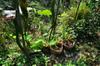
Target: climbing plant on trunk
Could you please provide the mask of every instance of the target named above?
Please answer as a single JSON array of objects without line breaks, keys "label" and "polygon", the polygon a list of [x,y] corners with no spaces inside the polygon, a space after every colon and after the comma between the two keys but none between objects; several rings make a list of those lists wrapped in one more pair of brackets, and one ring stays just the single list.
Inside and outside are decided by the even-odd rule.
[{"label": "climbing plant on trunk", "polygon": [[[60,4],[60,0],[53,0],[51,1],[51,12],[52,12],[52,16],[51,17],[52,17],[52,23],[51,24],[52,26],[51,26],[51,31],[50,31],[49,41],[51,38],[53,38],[54,35],[55,34],[56,26],[57,26],[57,16],[58,16],[58,11],[59,11],[59,4]],[[52,36],[53,35],[53,36]]]},{"label": "climbing plant on trunk", "polygon": [[15,2],[13,2],[15,6],[16,14],[16,16],[14,22],[15,27],[16,31],[16,41],[18,45],[24,54],[26,58],[26,63],[27,61],[28,66],[31,66],[29,52],[29,50],[27,46],[27,42],[25,40],[25,35],[26,31],[27,27],[26,29],[27,25],[28,14],[27,9],[27,4],[26,0],[15,0]]}]

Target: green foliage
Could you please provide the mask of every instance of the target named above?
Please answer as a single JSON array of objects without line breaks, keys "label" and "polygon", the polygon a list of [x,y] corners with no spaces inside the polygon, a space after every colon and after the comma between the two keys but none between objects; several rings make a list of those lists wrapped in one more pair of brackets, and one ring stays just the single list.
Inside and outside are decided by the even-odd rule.
[{"label": "green foliage", "polygon": [[39,10],[36,12],[40,15],[48,16],[52,15],[51,11],[46,9],[47,10]]},{"label": "green foliage", "polygon": [[81,2],[79,9],[79,14],[85,15],[89,13],[90,13],[90,9],[89,6],[86,5],[86,2]]},{"label": "green foliage", "polygon": [[0,44],[4,43],[5,42],[5,38],[1,36],[0,39]]},{"label": "green foliage", "polygon": [[[61,14],[59,20],[60,18],[60,22],[64,22],[66,25],[70,25],[68,24],[71,23],[70,26],[72,23],[71,24],[72,21],[75,22],[73,21],[76,15],[77,8],[78,7],[74,6],[70,8],[71,9],[64,12]],[[82,2],[80,5],[78,12],[78,15],[81,15],[81,17],[88,14],[90,11],[89,7],[87,6],[85,2]],[[80,16],[79,17],[80,19]]]},{"label": "green foliage", "polygon": [[16,39],[16,36],[12,34],[7,35],[10,37],[8,38],[15,39]]},{"label": "green foliage", "polygon": [[64,66],[60,64],[60,63],[59,64],[55,64],[52,66]]},{"label": "green foliage", "polygon": [[25,39],[27,41],[31,41],[32,39],[32,35],[30,35],[27,33],[26,32]]},{"label": "green foliage", "polygon": [[32,45],[30,46],[32,49],[39,50],[43,47],[45,43],[44,39],[38,39],[40,38],[36,39],[33,43],[32,41]]},{"label": "green foliage", "polygon": [[79,57],[76,63],[78,66],[87,66],[85,62],[86,62],[86,57],[84,55],[80,55],[80,59]]},{"label": "green foliage", "polygon": [[[90,9],[86,4],[85,2],[81,2],[80,7],[79,5],[78,15],[77,19],[79,19],[77,20],[81,22],[77,22],[75,20],[77,8],[77,6],[73,6],[70,8],[71,9],[64,12],[60,15],[59,16],[59,20],[61,23],[62,24],[60,28],[60,31],[62,31],[62,34],[64,38],[66,35],[68,40],[70,36],[74,36],[70,38],[75,38],[76,36],[75,35],[75,31],[73,30],[76,30],[72,28],[74,27],[73,24],[77,24],[79,29],[84,28],[80,26],[84,25],[84,18],[83,20],[84,16],[86,16],[89,12],[90,14]],[[82,19],[82,20],[81,21],[81,19]],[[82,21],[83,21],[83,22],[82,23]]]},{"label": "green foliage", "polygon": [[[45,2],[45,0],[39,0],[35,1],[29,2],[29,6],[32,7],[33,10],[31,11],[29,15],[29,19],[27,19],[27,17],[26,4],[22,3],[20,3],[23,14],[23,15],[17,12],[17,18],[15,23],[15,27],[12,25],[12,21],[7,22],[0,17],[0,22],[1,20],[0,27],[0,66],[1,64],[4,66],[14,66],[15,64],[18,66],[25,66],[26,64],[26,62],[33,64],[31,65],[26,65],[29,66],[50,66],[47,64],[53,64],[53,66],[87,66],[93,63],[96,61],[100,62],[100,58],[99,53],[100,48],[99,44],[100,42],[99,38],[100,36],[95,34],[98,32],[99,34],[100,30],[100,10],[99,6],[100,2],[97,0],[82,0],[82,3],[81,1],[78,11],[77,8],[78,0],[76,3],[75,1],[77,0],[71,0],[69,9],[65,9],[62,7],[65,7],[61,3],[62,0],[52,0],[52,2],[49,1],[49,4],[44,4],[47,6],[44,6],[43,2]],[[78,57],[76,55],[74,60],[74,57],[67,57],[67,53],[69,55],[70,52],[73,52],[74,48],[80,50]],[[64,46],[64,50],[63,52],[59,54],[53,53],[53,51],[55,52],[56,48],[59,49],[59,45],[55,45],[58,44],[60,44]],[[75,47],[71,49],[66,48],[68,50],[65,50],[65,46],[64,45],[65,43],[68,48],[69,47],[71,43],[70,41],[67,43],[68,42],[63,42],[64,40],[70,40],[76,44],[73,46]],[[49,34],[49,30],[52,28],[55,30],[55,34],[51,33],[51,36],[53,36],[50,40],[48,39],[50,35]],[[92,42],[87,42],[84,44],[85,41],[87,41],[87,38],[92,39],[93,39]],[[17,37],[17,42],[19,47],[22,49],[20,50],[16,45],[15,40]],[[86,40],[81,43],[78,41],[75,40],[81,40]],[[54,50],[50,50],[51,48],[46,46],[50,45]],[[91,36],[89,35],[94,36],[95,39],[92,38],[94,37],[88,37]],[[5,3],[9,0],[4,0]],[[80,38],[83,37],[86,36],[86,38]],[[10,39],[11,43],[8,43]],[[24,54],[21,53],[21,51],[22,50]],[[0,4],[3,1],[3,0],[1,0]],[[16,28],[16,32],[15,34],[15,29],[13,29]],[[42,51],[44,48],[45,52]],[[60,1],[60,4],[57,3]],[[47,55],[44,53],[47,52]],[[54,59],[54,62],[51,61]],[[6,3],[9,5],[12,5],[10,4]],[[3,5],[0,7],[4,7]],[[61,11],[61,12],[59,11],[60,9]],[[28,28],[28,30],[25,29]],[[20,0],[23,1],[25,0]],[[5,43],[7,42],[8,44]],[[33,53],[30,52],[32,51]],[[61,58],[62,60],[59,59]],[[63,60],[64,62],[61,61]],[[69,0],[65,0],[67,1]],[[51,7],[51,11],[50,9]]]},{"label": "green foliage", "polygon": [[0,3],[0,7],[4,8],[8,6],[8,7],[11,6],[12,6],[12,1],[14,0],[1,0]]},{"label": "green foliage", "polygon": [[46,7],[43,7],[41,3],[37,1],[33,1],[35,2],[30,2],[29,5],[30,6],[34,8],[39,10],[40,9],[44,9]]},{"label": "green foliage", "polygon": [[58,40],[53,39],[49,41],[49,45],[52,46],[52,45],[56,45],[57,41]]},{"label": "green foliage", "polygon": [[77,66],[71,62],[73,61],[68,61],[66,64],[66,66]]}]

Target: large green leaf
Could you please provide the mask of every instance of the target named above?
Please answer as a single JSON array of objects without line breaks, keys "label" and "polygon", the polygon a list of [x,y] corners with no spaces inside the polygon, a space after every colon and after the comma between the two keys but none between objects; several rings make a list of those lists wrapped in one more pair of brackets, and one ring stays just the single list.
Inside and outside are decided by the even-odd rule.
[{"label": "large green leaf", "polygon": [[42,48],[43,47],[43,43],[44,45],[45,43],[44,39],[38,39],[32,43],[31,48],[34,49],[38,50]]},{"label": "large green leaf", "polygon": [[51,11],[47,9],[45,10],[39,10],[36,12],[40,15],[43,15],[48,16],[52,15]]}]

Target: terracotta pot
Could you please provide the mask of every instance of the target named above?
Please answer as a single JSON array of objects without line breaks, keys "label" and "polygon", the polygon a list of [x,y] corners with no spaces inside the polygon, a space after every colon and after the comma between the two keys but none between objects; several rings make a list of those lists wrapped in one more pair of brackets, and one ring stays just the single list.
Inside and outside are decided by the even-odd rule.
[{"label": "terracotta pot", "polygon": [[51,53],[55,54],[56,55],[61,54],[63,50],[63,45],[62,44],[58,44],[54,47],[52,47],[50,46]]},{"label": "terracotta pot", "polygon": [[73,41],[69,40],[68,41],[64,41],[63,43],[64,49],[69,50],[67,49],[71,49],[75,46],[74,45]]}]

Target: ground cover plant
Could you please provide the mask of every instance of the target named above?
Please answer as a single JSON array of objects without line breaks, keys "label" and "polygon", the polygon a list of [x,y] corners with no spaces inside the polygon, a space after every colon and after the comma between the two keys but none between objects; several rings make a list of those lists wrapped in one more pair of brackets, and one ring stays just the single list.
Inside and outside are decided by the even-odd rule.
[{"label": "ground cover plant", "polygon": [[100,1],[98,0],[10,0],[1,0],[0,5],[0,66],[100,66]]}]

